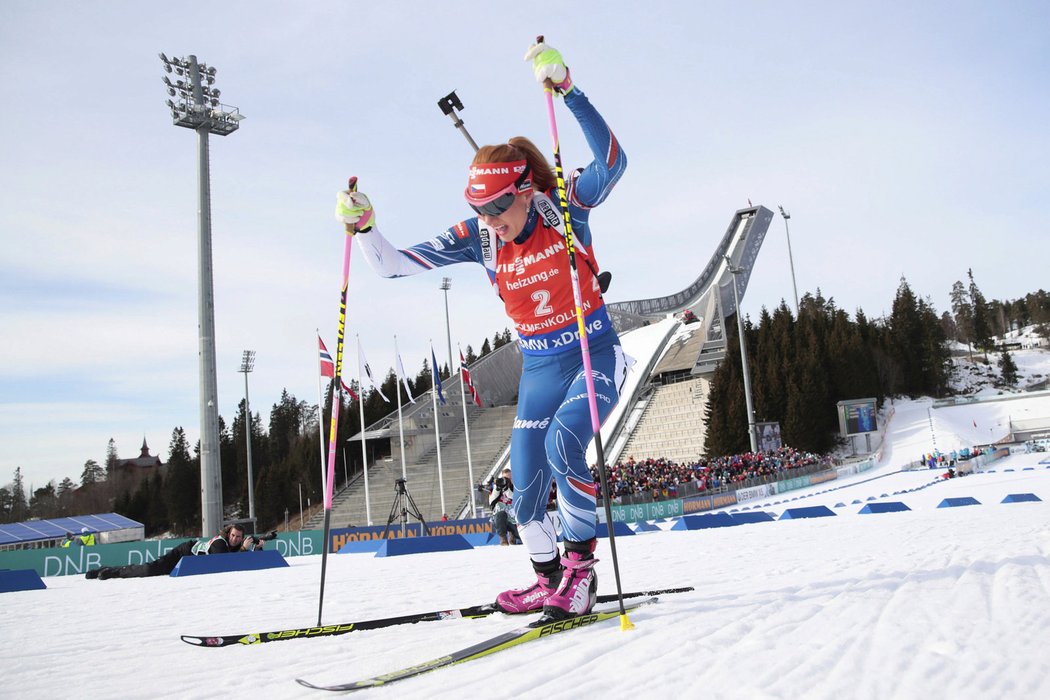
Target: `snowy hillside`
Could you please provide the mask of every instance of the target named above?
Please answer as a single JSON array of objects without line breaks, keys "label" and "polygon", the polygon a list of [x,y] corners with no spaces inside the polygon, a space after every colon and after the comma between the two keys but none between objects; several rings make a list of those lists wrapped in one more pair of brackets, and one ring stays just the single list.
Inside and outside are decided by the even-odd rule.
[{"label": "snowy hillside", "polygon": [[1014,386],[1008,386],[1002,379],[999,363],[1001,352],[982,353],[957,343],[953,345],[953,364],[955,369],[952,386],[955,391],[964,395],[994,395],[1027,389],[1049,388],[1045,385],[1050,375],[1050,351],[1046,340],[1037,335],[1034,326],[1029,326],[1019,331],[1009,334],[1004,338],[995,339],[997,346],[1005,342],[1021,346],[1008,351],[1016,366],[1019,379]]}]

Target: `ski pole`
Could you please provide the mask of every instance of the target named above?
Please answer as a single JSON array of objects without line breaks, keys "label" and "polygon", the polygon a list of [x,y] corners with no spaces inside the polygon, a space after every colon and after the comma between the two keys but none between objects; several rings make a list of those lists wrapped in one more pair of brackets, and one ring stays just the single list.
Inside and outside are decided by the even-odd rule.
[{"label": "ski pole", "polygon": [[[352,236],[348,233],[345,237],[337,341],[335,357],[335,374],[332,387],[332,401],[327,468],[327,476],[324,505],[324,523],[322,545],[322,563],[319,593],[318,626],[322,626],[323,601],[331,521],[338,423],[341,401],[341,374],[345,331],[346,303],[352,248]],[[351,177],[348,182],[348,190],[356,191],[357,177]]]},{"label": "ski pole", "polygon": [[[570,278],[578,324],[578,330],[592,426],[608,532],[620,613],[621,629],[628,630],[634,627],[626,614],[621,586],[604,452],[600,432],[601,423],[598,413],[594,382],[575,252],[574,238],[567,198],[554,106],[552,81],[548,78],[544,83],[550,130],[552,136],[558,197],[564,221],[564,236],[570,264]],[[537,43],[543,43],[543,35],[536,38]]]},{"label": "ski pole", "polygon": [[466,129],[463,121],[455,110],[463,110],[464,106],[453,89],[453,91],[438,101],[438,105],[442,112],[450,117],[453,121],[454,126],[461,132],[472,147],[476,153],[479,149],[479,147]]}]

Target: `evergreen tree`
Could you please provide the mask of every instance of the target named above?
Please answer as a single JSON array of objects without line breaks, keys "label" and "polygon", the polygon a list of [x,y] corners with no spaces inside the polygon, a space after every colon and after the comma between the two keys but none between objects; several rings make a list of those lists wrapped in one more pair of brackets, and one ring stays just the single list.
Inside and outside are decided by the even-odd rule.
[{"label": "evergreen tree", "polygon": [[55,483],[52,481],[45,486],[34,490],[30,500],[30,517],[38,519],[45,519],[53,516],[57,502]]},{"label": "evergreen tree", "polygon": [[1009,302],[1005,303],[994,299],[987,303],[990,320],[991,330],[991,334],[995,336],[1003,336],[1010,328],[1007,311]]},{"label": "evergreen tree", "polygon": [[428,360],[424,360],[420,370],[417,374],[415,379],[412,383],[413,388],[420,394],[430,391],[434,387],[433,377],[433,373]]},{"label": "evergreen tree", "polygon": [[[302,409],[298,401],[284,389],[279,402],[272,407],[270,416],[269,433],[269,455],[271,462],[276,463],[285,460],[298,436],[302,422]],[[253,423],[258,422],[253,418]]]},{"label": "evergreen tree", "polygon": [[1010,353],[1008,351],[1005,345],[1003,345],[1001,351],[1000,357],[998,361],[998,366],[1000,370],[1002,382],[1007,386],[1012,387],[1016,385],[1019,379],[1018,368]]},{"label": "evergreen tree", "polygon": [[164,479],[158,471],[148,479],[147,498],[147,510],[144,523],[148,523],[153,534],[158,534],[167,530],[169,526],[166,503],[164,496]]},{"label": "evergreen tree", "polygon": [[751,367],[752,375],[754,380],[753,395],[757,420],[766,420],[771,414],[770,405],[775,402],[773,395],[778,385],[764,381],[769,367],[775,360],[774,350],[771,346],[771,316],[764,306],[760,312],[758,327],[755,332],[755,341],[756,351],[752,354]]},{"label": "evergreen tree", "polygon": [[934,308],[929,300],[919,300],[918,305],[919,314],[922,325],[922,345],[920,349],[921,383],[918,390],[925,394],[940,397],[946,393],[952,369],[950,354],[943,328]]},{"label": "evergreen tree", "polygon": [[56,494],[57,498],[57,514],[61,516],[69,515],[72,511],[77,485],[68,476],[63,478],[58,485]]},{"label": "evergreen tree", "polygon": [[474,363],[478,359],[478,355],[476,355],[471,345],[468,345],[464,354],[464,358],[468,366]]},{"label": "evergreen tree", "polygon": [[743,453],[750,449],[750,442],[747,432],[748,428],[746,406],[744,395],[742,366],[739,351],[735,350],[739,345],[735,322],[726,321],[727,354],[713,374],[705,415],[706,429],[705,449],[708,455],[714,456]]},{"label": "evergreen tree", "polygon": [[20,467],[16,467],[11,492],[10,522],[20,522],[28,519],[29,515],[29,506],[25,490],[24,482]]},{"label": "evergreen tree", "polygon": [[57,495],[61,498],[73,492],[76,488],[76,484],[68,477],[64,477],[57,487]]},{"label": "evergreen tree", "polygon": [[119,458],[114,438],[110,438],[107,445],[105,463],[105,471],[108,477],[112,475],[119,462]]},{"label": "evergreen tree", "polygon": [[[219,458],[223,498],[223,503],[227,505],[237,502],[244,487],[239,477],[239,452],[234,438],[234,434],[227,425],[225,419],[220,415],[218,419],[219,427]],[[239,407],[239,413],[238,417],[243,418],[243,400]],[[234,420],[234,431],[237,426],[237,418]]]},{"label": "evergreen tree", "polygon": [[900,371],[900,384],[891,388],[891,393],[906,393],[911,396],[918,396],[923,385],[922,374],[921,350],[924,344],[925,335],[918,302],[906,280],[902,277],[893,303],[887,336],[888,344],[886,349]]},{"label": "evergreen tree", "polygon": [[129,512],[131,493],[126,489],[120,492],[113,502],[113,512],[118,514],[127,516]]},{"label": "evergreen tree", "polygon": [[81,477],[81,485],[86,486],[104,481],[106,477],[106,471],[94,460],[90,459],[85,462]]},{"label": "evergreen tree", "polygon": [[984,297],[977,286],[973,276],[972,269],[969,269],[968,276],[970,281],[969,294],[973,310],[973,325],[972,330],[974,346],[984,351],[987,359],[987,351],[991,346],[992,329],[989,309]]},{"label": "evergreen tree", "polygon": [[198,531],[197,525],[200,521],[200,478],[199,467],[195,470],[195,461],[190,455],[188,442],[183,428],[177,427],[173,431],[169,447],[168,471],[164,486],[164,499],[172,530],[179,535]]},{"label": "evergreen tree", "polygon": [[479,358],[483,357],[492,352],[492,348],[490,343],[487,337],[483,342],[480,351]]},{"label": "evergreen tree", "polygon": [[11,491],[6,487],[0,487],[0,523],[13,522],[12,512],[13,504],[13,497]]},{"label": "evergreen tree", "polygon": [[972,348],[973,338],[973,308],[966,288],[961,281],[957,281],[953,284],[950,296],[950,300],[956,333],[954,337],[957,341],[965,343]]},{"label": "evergreen tree", "polygon": [[782,438],[784,443],[798,448],[818,452],[825,452],[830,448],[832,441],[828,423],[828,414],[834,415],[834,403],[827,394],[827,385],[822,368],[814,356],[807,356],[800,359],[795,372],[787,387],[788,403],[786,415],[782,425]]},{"label": "evergreen tree", "polygon": [[145,531],[151,533],[156,532],[156,528],[149,518],[149,479],[142,479],[138,484],[134,491],[127,491],[129,496],[125,505],[125,510],[123,514],[130,519],[143,523]]},{"label": "evergreen tree", "polygon": [[957,341],[959,332],[953,316],[947,311],[942,313],[940,320],[942,331],[947,339]]}]

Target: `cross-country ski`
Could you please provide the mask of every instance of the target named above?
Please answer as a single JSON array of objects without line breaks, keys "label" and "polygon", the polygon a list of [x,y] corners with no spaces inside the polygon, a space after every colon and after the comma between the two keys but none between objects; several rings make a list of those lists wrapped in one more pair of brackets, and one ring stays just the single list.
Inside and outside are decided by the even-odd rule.
[{"label": "cross-country ski", "polygon": [[[255,645],[269,642],[343,635],[355,631],[362,631],[414,623],[467,618],[478,618],[500,613],[493,603],[472,606],[352,622],[284,629],[267,632],[250,632],[232,635],[210,636],[181,635],[181,639],[191,645],[214,648],[235,645]],[[659,596],[694,591],[692,586],[623,593],[625,599]],[[597,603],[609,603],[617,600],[617,595],[606,594],[597,596]]]}]

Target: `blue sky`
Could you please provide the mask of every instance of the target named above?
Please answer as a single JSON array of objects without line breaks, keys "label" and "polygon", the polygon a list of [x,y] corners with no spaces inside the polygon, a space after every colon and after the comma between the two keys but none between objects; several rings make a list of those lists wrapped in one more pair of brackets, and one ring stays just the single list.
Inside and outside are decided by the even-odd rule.
[{"label": "blue sky", "polygon": [[[537,33],[562,50],[576,80],[608,120],[629,158],[628,173],[592,219],[600,262],[615,275],[609,301],[664,295],[685,287],[702,269],[735,210],[753,203],[790,210],[792,249],[800,293],[819,289],[843,308],[877,317],[887,312],[901,276],[943,312],[951,285],[971,268],[988,298],[1014,298],[1046,285],[1050,35],[1046,3],[613,2],[505,8],[493,3],[356,2],[88,3],[7,1],[0,5],[0,72],[6,95],[0,118],[0,328],[0,484],[20,465],[32,486],[79,475],[86,459],[102,460],[112,436],[122,457],[136,456],[143,437],[164,457],[173,426],[198,439],[195,135],[170,123],[158,54],[189,55],[216,67],[223,100],[247,115],[239,133],[211,140],[214,265],[220,413],[231,421],[244,392],[239,357],[247,347],[259,353],[251,382],[252,406],[265,417],[284,387],[301,400],[316,402],[314,328],[334,347],[342,247],[340,227],[333,219],[334,194],[352,174],[374,201],[381,230],[398,245],[426,240],[469,214],[461,198],[470,148],[435,102],[454,88],[465,103],[465,125],[480,144],[522,134],[549,149],[544,98],[521,57]],[[349,334],[359,333],[372,366],[392,367],[395,332],[408,370],[419,371],[433,339],[442,362],[445,332],[441,276],[453,278],[449,299],[453,342],[475,345],[510,325],[479,267],[459,266],[405,280],[378,280],[355,253],[349,292]],[[782,220],[776,217],[742,306],[751,315],[793,296]],[[567,110],[558,111],[565,166],[583,165],[590,158]],[[351,346],[346,359],[349,380],[357,367]]]}]

